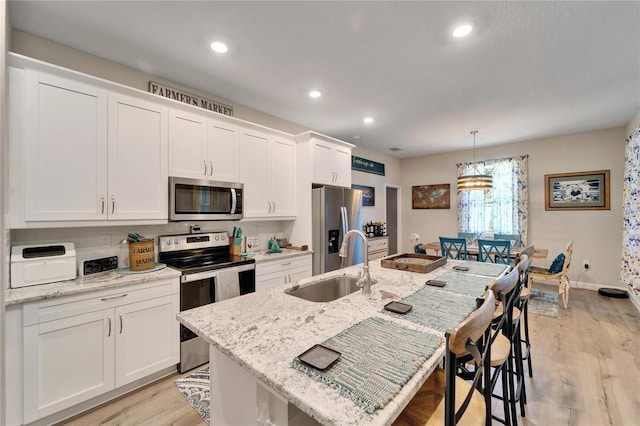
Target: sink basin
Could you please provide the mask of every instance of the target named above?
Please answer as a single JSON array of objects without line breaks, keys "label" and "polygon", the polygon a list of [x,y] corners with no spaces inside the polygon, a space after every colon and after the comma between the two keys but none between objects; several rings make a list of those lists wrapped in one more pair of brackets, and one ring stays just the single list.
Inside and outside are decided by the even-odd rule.
[{"label": "sink basin", "polygon": [[314,302],[327,302],[335,300],[360,290],[356,283],[358,278],[350,276],[338,276],[325,279],[307,287],[290,289],[285,291],[286,294]]}]

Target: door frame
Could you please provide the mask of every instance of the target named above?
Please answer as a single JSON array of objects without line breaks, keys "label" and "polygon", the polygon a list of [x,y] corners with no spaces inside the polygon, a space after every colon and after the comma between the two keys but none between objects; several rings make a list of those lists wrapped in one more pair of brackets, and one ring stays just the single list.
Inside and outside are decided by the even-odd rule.
[{"label": "door frame", "polygon": [[402,235],[403,235],[402,228],[402,187],[399,185],[385,183],[385,218],[386,216],[386,211],[388,203],[386,199],[386,192],[387,188],[392,188],[397,190],[397,198],[396,203],[397,215],[397,242],[398,252],[401,253],[403,252]]}]

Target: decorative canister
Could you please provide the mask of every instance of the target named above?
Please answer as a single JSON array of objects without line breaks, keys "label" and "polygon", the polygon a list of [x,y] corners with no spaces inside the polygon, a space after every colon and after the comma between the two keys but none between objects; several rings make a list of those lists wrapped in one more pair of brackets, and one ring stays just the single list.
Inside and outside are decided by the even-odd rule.
[{"label": "decorative canister", "polygon": [[140,271],[154,268],[155,264],[154,239],[146,239],[136,242],[129,242],[129,267],[131,271]]}]

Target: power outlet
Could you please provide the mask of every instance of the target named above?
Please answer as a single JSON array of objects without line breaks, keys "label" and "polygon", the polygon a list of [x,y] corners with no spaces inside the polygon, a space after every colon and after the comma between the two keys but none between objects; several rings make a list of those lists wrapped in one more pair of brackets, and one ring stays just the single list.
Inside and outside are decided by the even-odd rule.
[{"label": "power outlet", "polygon": [[583,267],[585,270],[590,268],[590,264],[589,260],[583,260]]}]

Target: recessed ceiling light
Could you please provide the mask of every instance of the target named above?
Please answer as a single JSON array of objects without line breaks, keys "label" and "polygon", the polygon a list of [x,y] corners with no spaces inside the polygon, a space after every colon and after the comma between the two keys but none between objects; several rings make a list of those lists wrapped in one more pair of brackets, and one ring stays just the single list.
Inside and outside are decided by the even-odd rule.
[{"label": "recessed ceiling light", "polygon": [[228,49],[227,45],[221,42],[216,41],[216,42],[211,43],[211,49],[216,52],[219,53],[225,53],[229,50]]},{"label": "recessed ceiling light", "polygon": [[313,90],[309,92],[309,96],[313,98],[318,98],[322,96],[322,93],[320,91],[316,90]]},{"label": "recessed ceiling light", "polygon": [[453,31],[452,36],[458,38],[463,37],[469,34],[472,30],[472,26],[467,24],[459,26]]},{"label": "recessed ceiling light", "polygon": [[403,149],[397,147],[392,147],[388,149],[391,151],[395,151],[393,152],[400,151]]},{"label": "recessed ceiling light", "polygon": [[359,135],[355,135],[354,134],[353,139],[359,140],[360,138],[360,136]]},{"label": "recessed ceiling light", "polygon": [[373,123],[374,119],[371,117],[365,117],[363,120],[364,123],[368,124]]}]

